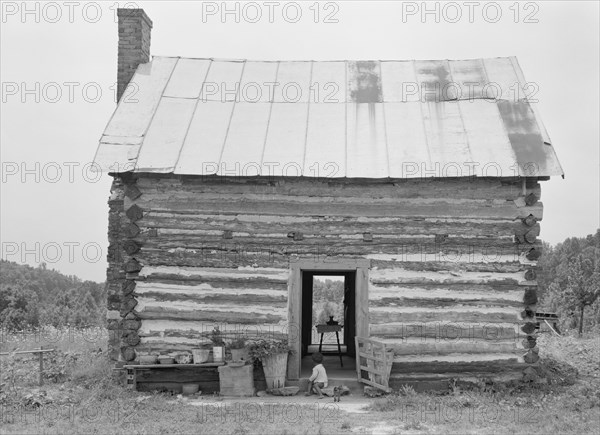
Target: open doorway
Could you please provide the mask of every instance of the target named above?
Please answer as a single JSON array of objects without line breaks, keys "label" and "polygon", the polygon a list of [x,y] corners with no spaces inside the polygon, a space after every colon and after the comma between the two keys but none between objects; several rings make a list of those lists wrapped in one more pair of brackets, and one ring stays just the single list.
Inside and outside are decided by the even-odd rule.
[{"label": "open doorway", "polygon": [[[310,373],[312,367],[311,354],[320,350],[325,359],[325,364],[330,377],[340,371],[354,371],[356,323],[356,271],[335,271],[322,270],[318,271],[302,271],[302,329],[301,334],[302,364],[302,374]],[[336,332],[328,332],[321,335],[318,330],[317,325],[337,326]]]},{"label": "open doorway", "polygon": [[[290,277],[288,283],[288,307],[289,343],[293,352],[288,359],[288,379],[297,380],[306,375],[305,370],[311,370],[312,365],[310,361],[309,346],[312,342],[311,336],[315,327],[313,320],[313,276],[342,276],[344,281],[344,293],[348,292],[348,297],[345,304],[343,340],[345,348],[343,372],[340,376],[351,377],[349,372],[355,365],[354,336],[369,337],[368,290],[370,260],[366,259],[324,258],[326,259],[295,259],[290,265]],[[337,353],[325,354],[325,364],[329,359],[333,364],[325,365],[331,378],[337,377],[335,373],[329,373],[332,368],[341,369]],[[308,367],[303,367],[303,357],[308,360]]]}]

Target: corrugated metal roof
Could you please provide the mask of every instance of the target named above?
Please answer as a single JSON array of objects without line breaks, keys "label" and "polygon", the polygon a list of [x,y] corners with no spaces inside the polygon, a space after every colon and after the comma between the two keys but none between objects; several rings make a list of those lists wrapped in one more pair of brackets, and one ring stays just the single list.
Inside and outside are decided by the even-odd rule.
[{"label": "corrugated metal roof", "polygon": [[397,178],[475,176],[550,176],[563,174],[547,133],[534,104],[528,103],[523,75],[515,57],[450,61],[282,61],[278,62],[154,57],[151,62],[139,66],[132,80],[135,84],[124,96],[106,127],[94,160],[103,170],[113,172],[129,171],[199,175],[251,175],[368,178]]}]

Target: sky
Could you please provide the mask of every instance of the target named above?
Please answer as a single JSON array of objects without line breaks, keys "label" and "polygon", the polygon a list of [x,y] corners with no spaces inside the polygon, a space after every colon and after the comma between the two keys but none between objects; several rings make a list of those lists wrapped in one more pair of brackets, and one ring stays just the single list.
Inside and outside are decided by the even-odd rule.
[{"label": "sky", "polygon": [[63,273],[97,281],[105,280],[110,176],[93,173],[90,167],[101,135],[115,107],[115,87],[117,64],[116,7],[142,7],[153,21],[151,55],[268,60],[343,60],[467,59],[516,55],[527,80],[536,84],[539,111],[566,176],[541,183],[545,217],[541,223],[541,239],[555,244],[574,236],[582,237],[600,228],[599,89],[599,2],[427,2],[390,2],[362,1],[340,2],[228,2],[225,13],[222,2],[20,2],[3,1],[0,28],[0,72],[2,87],[0,154],[2,165],[0,191],[0,236],[3,259],[34,265],[44,262]]}]

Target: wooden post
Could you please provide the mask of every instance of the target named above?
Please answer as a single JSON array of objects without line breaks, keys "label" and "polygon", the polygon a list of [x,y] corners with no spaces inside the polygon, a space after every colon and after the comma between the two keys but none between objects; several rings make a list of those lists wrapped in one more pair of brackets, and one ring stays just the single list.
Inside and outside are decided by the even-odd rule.
[{"label": "wooden post", "polygon": [[[42,386],[43,384],[43,352],[39,352],[38,354],[39,360],[39,385]],[[44,346],[40,346],[40,350],[42,350]]]},{"label": "wooden post", "polygon": [[360,349],[361,351],[360,345],[359,338],[360,337],[356,336],[354,337],[355,341],[355,347],[356,361],[356,365],[357,379],[359,380],[361,379],[361,375],[360,362],[361,361],[360,354]]},{"label": "wooden post", "polygon": [[43,346],[40,346],[40,348],[31,350],[22,351],[4,352],[0,352],[0,356],[6,356],[16,354],[38,354],[39,368],[39,386],[43,385],[43,353],[54,352],[54,349],[43,349]]},{"label": "wooden post", "polygon": [[339,356],[340,360],[341,367],[343,367],[343,360],[341,351],[341,347],[340,344],[338,331],[335,332],[336,335],[338,351]]},{"label": "wooden post", "polygon": [[369,337],[369,317],[368,310],[369,306],[368,293],[368,267],[360,265],[356,270],[355,305],[356,305],[355,314],[355,322],[356,327],[355,334],[360,337]]},{"label": "wooden post", "polygon": [[302,351],[301,345],[302,337],[302,317],[301,313],[302,305],[302,277],[301,270],[298,264],[293,264],[291,270],[288,281],[288,330],[293,332],[289,334],[289,344],[294,352],[288,359],[288,379],[300,379],[300,374]]}]

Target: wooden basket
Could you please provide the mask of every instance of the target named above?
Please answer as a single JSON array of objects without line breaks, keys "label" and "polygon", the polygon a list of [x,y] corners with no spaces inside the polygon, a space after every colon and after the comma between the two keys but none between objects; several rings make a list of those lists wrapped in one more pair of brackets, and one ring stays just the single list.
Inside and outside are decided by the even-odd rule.
[{"label": "wooden basket", "polygon": [[267,386],[267,390],[271,389],[284,387],[286,378],[288,353],[281,353],[279,354],[271,355],[262,359],[263,370],[265,375],[265,379]]}]

